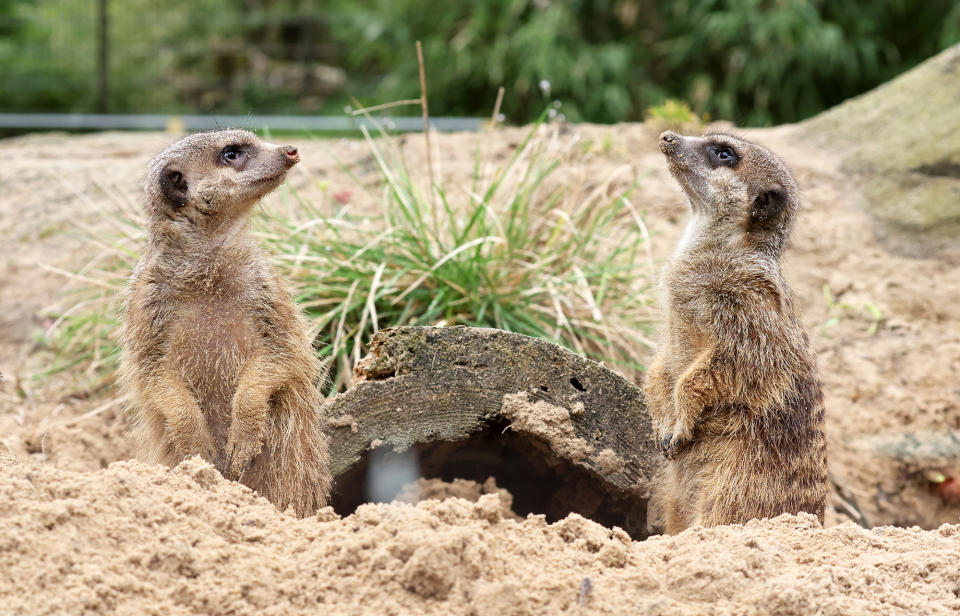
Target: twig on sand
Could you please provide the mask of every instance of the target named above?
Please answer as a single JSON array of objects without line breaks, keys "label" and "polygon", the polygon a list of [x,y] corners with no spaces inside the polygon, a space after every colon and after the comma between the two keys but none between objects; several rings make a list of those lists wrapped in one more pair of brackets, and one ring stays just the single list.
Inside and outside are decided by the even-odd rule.
[{"label": "twig on sand", "polygon": [[854,496],[845,485],[839,482],[834,475],[830,472],[829,479],[836,490],[840,501],[840,505],[848,516],[854,521],[864,528],[870,528],[869,523],[859,507]]},{"label": "twig on sand", "polygon": [[498,90],[497,96],[494,108],[491,117],[491,122],[490,127],[495,128],[498,123],[499,119],[500,111],[505,91],[505,87],[500,86]]},{"label": "twig on sand", "polygon": [[79,416],[60,424],[60,427],[69,427],[77,424],[87,419],[94,417],[115,406],[121,405],[127,401],[127,396],[121,396],[95,408]]}]

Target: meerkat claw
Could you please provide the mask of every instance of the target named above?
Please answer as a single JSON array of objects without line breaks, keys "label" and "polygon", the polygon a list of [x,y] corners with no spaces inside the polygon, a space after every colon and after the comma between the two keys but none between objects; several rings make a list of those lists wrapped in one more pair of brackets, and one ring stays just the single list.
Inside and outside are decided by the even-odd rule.
[{"label": "meerkat claw", "polygon": [[657,444],[657,449],[666,459],[671,460],[673,459],[678,449],[685,441],[678,438],[675,439],[674,435],[670,434],[661,439]]},{"label": "meerkat claw", "polygon": [[252,450],[252,447],[245,447],[234,443],[228,450],[225,467],[228,473],[227,477],[239,481],[243,474],[247,469],[251,461],[255,454]]}]

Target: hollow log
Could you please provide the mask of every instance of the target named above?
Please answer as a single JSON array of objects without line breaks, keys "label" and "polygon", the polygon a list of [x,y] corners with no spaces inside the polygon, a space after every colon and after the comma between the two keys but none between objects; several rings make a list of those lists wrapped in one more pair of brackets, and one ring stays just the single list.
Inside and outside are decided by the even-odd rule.
[{"label": "hollow log", "polygon": [[620,526],[636,537],[646,536],[646,506],[651,484],[662,463],[651,438],[651,426],[641,389],[603,365],[545,341],[496,329],[461,327],[404,327],[382,330],[372,338],[370,353],[356,368],[357,383],[352,388],[333,399],[327,410],[331,440],[331,469],[337,481],[331,501],[336,509],[347,512],[367,499],[362,490],[371,454],[414,451],[422,476],[483,481],[489,475],[513,494],[516,513],[543,513],[551,521],[573,511],[607,524]]}]

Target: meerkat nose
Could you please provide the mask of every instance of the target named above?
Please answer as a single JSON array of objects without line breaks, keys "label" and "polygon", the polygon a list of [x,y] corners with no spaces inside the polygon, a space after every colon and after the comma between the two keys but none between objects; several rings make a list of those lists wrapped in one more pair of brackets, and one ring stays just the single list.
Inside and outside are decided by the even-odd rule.
[{"label": "meerkat nose", "polygon": [[287,158],[292,162],[298,162],[300,159],[297,148],[292,146],[285,146],[284,151]]},{"label": "meerkat nose", "polygon": [[666,131],[660,134],[658,145],[659,148],[662,153],[669,158],[677,156],[682,148],[682,137],[672,131]]}]

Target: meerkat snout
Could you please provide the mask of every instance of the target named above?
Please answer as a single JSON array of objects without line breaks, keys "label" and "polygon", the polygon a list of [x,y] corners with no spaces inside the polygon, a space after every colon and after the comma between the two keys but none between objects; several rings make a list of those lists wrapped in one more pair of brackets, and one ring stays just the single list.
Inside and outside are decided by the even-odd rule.
[{"label": "meerkat snout", "polygon": [[659,141],[660,139],[661,148],[663,148],[665,144],[669,144],[675,142],[678,137],[678,135],[672,131],[664,131],[660,136]]},{"label": "meerkat snout", "polygon": [[665,131],[660,136],[658,144],[660,151],[672,162],[676,163],[680,161],[674,159],[682,158],[682,152],[680,152],[678,147],[681,137],[672,131]]}]

